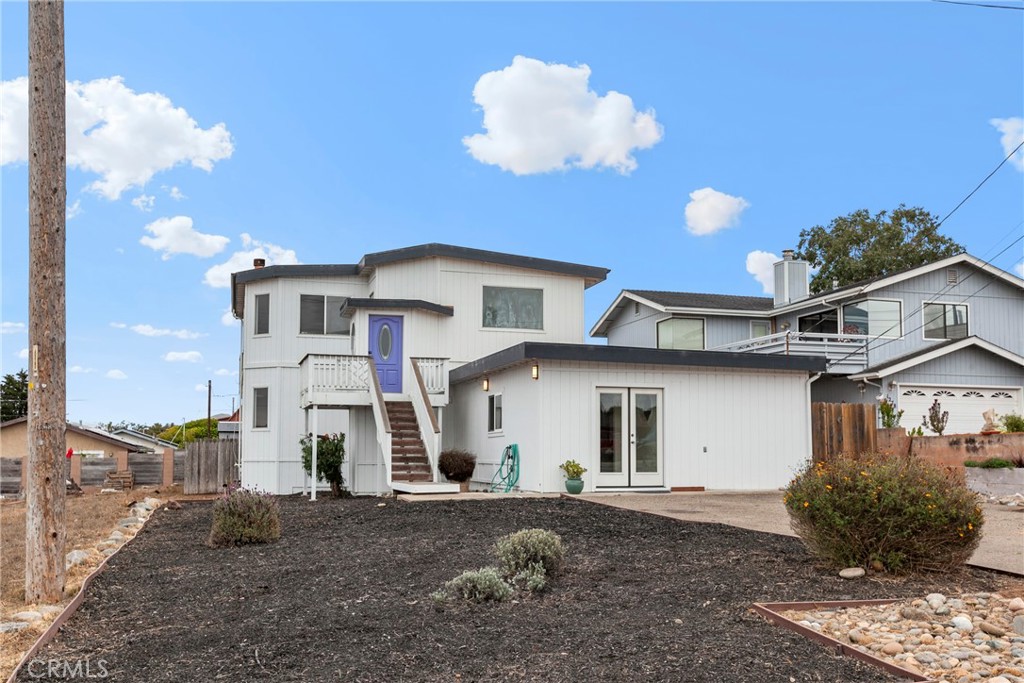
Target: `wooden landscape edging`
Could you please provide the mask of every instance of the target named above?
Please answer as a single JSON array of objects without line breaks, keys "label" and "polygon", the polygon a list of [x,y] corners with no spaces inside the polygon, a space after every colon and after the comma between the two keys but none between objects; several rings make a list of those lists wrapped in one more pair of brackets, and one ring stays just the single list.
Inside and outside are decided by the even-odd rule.
[{"label": "wooden landscape edging", "polygon": [[938,683],[937,679],[931,679],[870,654],[866,653],[827,635],[785,617],[777,612],[783,610],[799,610],[803,611],[827,608],[873,606],[886,605],[897,601],[897,599],[797,602],[754,603],[752,609],[766,619],[769,623],[786,628],[828,647],[836,649],[839,654],[852,657],[890,673],[918,683]]},{"label": "wooden landscape edging", "polygon": [[55,638],[61,628],[73,615],[84,601],[86,592],[93,580],[105,570],[107,563],[132,541],[136,538],[156,512],[164,507],[165,503],[151,513],[136,533],[102,561],[84,580],[77,594],[39,637],[22,658],[7,679],[5,683],[15,683],[19,672],[25,664],[33,660],[40,650]]}]

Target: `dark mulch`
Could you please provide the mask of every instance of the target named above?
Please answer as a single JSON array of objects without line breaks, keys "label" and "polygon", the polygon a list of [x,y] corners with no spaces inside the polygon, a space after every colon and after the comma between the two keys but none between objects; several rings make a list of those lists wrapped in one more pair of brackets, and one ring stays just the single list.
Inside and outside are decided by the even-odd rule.
[{"label": "dark mulch", "polygon": [[[797,540],[718,525],[689,523],[564,499],[378,504],[379,500],[282,500],[283,536],[275,545],[216,550],[205,545],[211,518],[210,504],[186,505],[182,511],[160,511],[138,538],[111,560],[109,569],[93,583],[88,598],[57,639],[40,654],[40,659],[102,659],[110,681],[641,681],[827,681],[839,683],[891,680],[886,674],[769,624],[748,609],[753,602],[897,597],[947,591],[991,589],[996,577],[980,572],[927,580],[847,582],[816,565]],[[544,527],[560,532],[568,546],[568,566],[544,596],[513,603],[438,609],[428,595],[462,570],[493,564],[489,548],[498,536],[525,527]],[[19,680],[33,680],[24,669]]]}]

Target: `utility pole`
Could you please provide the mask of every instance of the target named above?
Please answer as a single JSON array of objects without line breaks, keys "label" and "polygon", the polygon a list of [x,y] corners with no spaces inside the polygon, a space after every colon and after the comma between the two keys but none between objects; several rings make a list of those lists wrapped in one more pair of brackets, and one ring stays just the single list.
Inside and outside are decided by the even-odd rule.
[{"label": "utility pole", "polygon": [[208,380],[208,398],[207,427],[206,438],[212,438],[212,421],[211,417],[212,413],[212,380]]},{"label": "utility pole", "polygon": [[64,10],[62,1],[29,1],[29,317],[30,369],[28,403],[28,465],[26,493],[25,600],[29,603],[56,603],[62,599],[65,580],[66,412],[66,331],[65,258],[66,164]]}]

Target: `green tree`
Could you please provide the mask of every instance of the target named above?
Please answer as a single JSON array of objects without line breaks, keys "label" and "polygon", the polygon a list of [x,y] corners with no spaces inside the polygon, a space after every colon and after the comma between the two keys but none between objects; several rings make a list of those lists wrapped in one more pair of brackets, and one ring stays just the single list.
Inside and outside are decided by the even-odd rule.
[{"label": "green tree", "polygon": [[[333,497],[343,496],[344,482],[341,468],[345,458],[345,433],[336,434],[325,434],[317,436],[317,472],[316,481],[325,480],[330,484]],[[312,452],[313,434],[308,434],[300,440],[303,467],[307,475],[311,475],[312,469]]]},{"label": "green tree", "polygon": [[28,387],[27,371],[23,369],[16,373],[4,375],[0,391],[0,423],[27,415]]},{"label": "green tree", "polygon": [[812,269],[819,269],[810,282],[811,293],[819,293],[831,289],[834,279],[842,286],[912,268],[964,252],[963,246],[938,232],[937,217],[919,207],[908,208],[901,204],[892,212],[883,210],[872,216],[866,208],[833,219],[827,227],[819,225],[801,231],[797,257],[808,261]]},{"label": "green tree", "polygon": [[216,420],[211,421],[209,433],[207,430],[207,420],[205,417],[186,422],[183,430],[181,425],[171,425],[155,436],[174,443],[180,446],[193,441],[210,438],[215,439],[219,437],[218,425]]}]

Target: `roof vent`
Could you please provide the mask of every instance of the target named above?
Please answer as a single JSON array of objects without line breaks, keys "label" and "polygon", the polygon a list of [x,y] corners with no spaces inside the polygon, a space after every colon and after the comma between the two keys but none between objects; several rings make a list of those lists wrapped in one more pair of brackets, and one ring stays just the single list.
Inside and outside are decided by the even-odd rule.
[{"label": "roof vent", "polygon": [[254,269],[260,269],[266,266],[266,260],[262,258],[255,258],[253,261],[253,265]]},{"label": "roof vent", "polygon": [[946,275],[947,285],[951,285],[958,284],[959,280],[958,274],[958,270],[955,268],[948,268],[946,271]]}]

